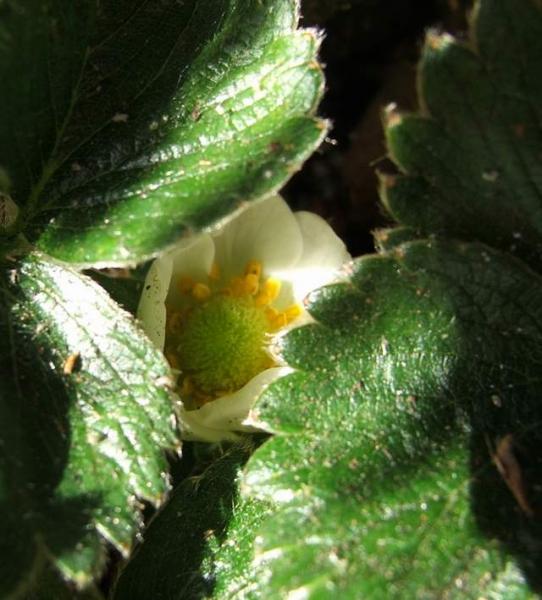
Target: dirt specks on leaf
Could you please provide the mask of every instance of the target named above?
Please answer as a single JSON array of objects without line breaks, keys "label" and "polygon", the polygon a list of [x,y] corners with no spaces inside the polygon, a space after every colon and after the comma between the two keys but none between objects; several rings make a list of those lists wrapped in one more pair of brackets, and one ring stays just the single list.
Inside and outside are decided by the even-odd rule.
[{"label": "dirt specks on leaf", "polygon": [[514,450],[514,440],[512,434],[507,434],[498,441],[494,452],[491,452],[493,461],[504,481],[514,496],[522,511],[530,518],[534,517],[534,512],[528,500],[521,468],[516,457]]},{"label": "dirt specks on leaf", "polygon": [[80,352],[76,352],[69,355],[65,360],[63,364],[63,374],[68,375],[72,374],[75,370],[79,368],[81,364],[81,356]]}]

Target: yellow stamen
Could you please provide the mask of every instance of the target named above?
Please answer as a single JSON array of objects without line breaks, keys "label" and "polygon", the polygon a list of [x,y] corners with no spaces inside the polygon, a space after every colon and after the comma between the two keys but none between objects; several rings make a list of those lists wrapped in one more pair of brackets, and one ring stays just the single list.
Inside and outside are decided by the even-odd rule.
[{"label": "yellow stamen", "polygon": [[192,289],[192,293],[193,297],[199,301],[203,301],[208,299],[211,295],[211,291],[209,286],[202,283],[196,283]]},{"label": "yellow stamen", "polygon": [[244,279],[240,277],[233,277],[230,283],[229,289],[230,288],[233,296],[239,296],[243,295],[244,291]]},{"label": "yellow stamen", "polygon": [[259,279],[261,275],[262,269],[262,264],[258,261],[254,260],[250,260],[247,264],[245,268],[245,275],[255,275],[257,279]]},{"label": "yellow stamen", "polygon": [[281,281],[275,278],[270,277],[264,282],[263,287],[263,291],[270,297],[271,301],[276,299],[280,293],[281,287]]},{"label": "yellow stamen", "polygon": [[271,301],[271,300],[270,296],[266,293],[265,292],[261,292],[255,297],[254,301],[255,305],[259,307],[268,305]]},{"label": "yellow stamen", "polygon": [[189,396],[194,390],[194,387],[192,382],[190,378],[188,377],[184,377],[181,386],[181,395]]},{"label": "yellow stamen", "polygon": [[177,282],[177,288],[181,294],[185,294],[190,293],[195,284],[194,280],[190,277],[184,276],[180,276]]},{"label": "yellow stamen", "polygon": [[287,317],[285,313],[280,313],[272,320],[271,325],[275,330],[281,329],[283,327],[287,325],[288,321]]},{"label": "yellow stamen", "polygon": [[215,262],[212,263],[211,269],[209,273],[209,278],[212,280],[218,280],[220,276],[220,270],[218,264]]},{"label": "yellow stamen", "polygon": [[246,294],[250,295],[254,295],[258,292],[259,286],[259,278],[256,274],[250,273],[244,276],[244,290]]},{"label": "yellow stamen", "polygon": [[271,322],[278,316],[279,312],[274,308],[269,306],[265,308],[265,313],[269,321]]},{"label": "yellow stamen", "polygon": [[[280,312],[272,305],[281,293],[281,281],[273,277],[262,278],[263,264],[256,260],[249,260],[240,276],[233,277],[223,285],[222,275],[216,261],[211,265],[206,283],[199,282],[187,276],[177,278],[175,286],[185,297],[181,302],[167,308],[167,330],[165,355],[171,367],[180,373],[177,391],[185,399],[190,410],[201,407],[207,403],[236,391],[250,363],[254,359],[254,373],[277,364],[271,356],[266,358],[265,350],[271,334],[283,328],[303,313],[303,306],[295,303]],[[202,364],[191,368],[190,357],[197,353],[202,335],[198,334],[194,339],[195,351],[184,356],[182,350],[187,348],[186,342],[179,343],[182,337],[199,322],[195,316],[214,314],[207,311],[231,306],[238,307],[231,313],[238,318],[246,314],[247,328],[254,327],[255,348],[247,353],[247,361],[232,365],[239,368],[236,372],[224,371],[224,383],[221,376],[212,380],[216,369],[207,372],[207,355],[215,345],[208,348],[203,344]],[[223,318],[219,317],[216,326],[218,344],[223,326]],[[191,296],[194,300],[190,303],[185,295]],[[236,333],[235,344],[239,339],[240,334]]]},{"label": "yellow stamen", "polygon": [[298,304],[294,304],[290,306],[284,311],[285,316],[286,314],[287,322],[290,323],[291,322],[301,315],[303,311],[302,307]]}]

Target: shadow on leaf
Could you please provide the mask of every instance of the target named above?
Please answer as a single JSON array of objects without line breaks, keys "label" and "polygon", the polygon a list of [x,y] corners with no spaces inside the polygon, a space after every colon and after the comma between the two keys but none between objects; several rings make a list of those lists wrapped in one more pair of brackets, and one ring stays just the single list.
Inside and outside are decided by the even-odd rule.
[{"label": "shadow on leaf", "polygon": [[8,269],[1,272],[0,291],[0,370],[2,377],[0,400],[0,512],[2,516],[0,528],[0,597],[19,587],[26,574],[32,570],[41,551],[46,548],[47,554],[57,557],[74,550],[78,543],[87,535],[93,509],[98,501],[87,496],[58,498],[58,489],[62,482],[70,453],[71,437],[69,416],[74,396],[69,394],[68,383],[53,369],[54,357],[44,340],[37,340],[35,315],[25,312],[24,303],[17,293]]},{"label": "shadow on leaf", "polygon": [[114,597],[118,600],[125,598],[132,600],[152,598],[156,600],[173,598],[196,599],[209,597],[213,591],[215,583],[213,557],[215,551],[224,540],[238,494],[237,477],[253,449],[253,442],[248,440],[229,448],[200,474],[186,478],[174,489],[168,502],[150,523],[145,536],[145,543],[137,548],[130,562],[119,579]]}]

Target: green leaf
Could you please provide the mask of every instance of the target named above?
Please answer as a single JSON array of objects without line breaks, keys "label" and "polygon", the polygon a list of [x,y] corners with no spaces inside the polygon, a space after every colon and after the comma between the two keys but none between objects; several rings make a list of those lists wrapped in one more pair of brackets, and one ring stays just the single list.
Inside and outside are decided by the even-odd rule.
[{"label": "green leaf", "polygon": [[[527,0],[485,0],[478,6],[477,39],[469,45],[432,33],[424,51],[420,77],[425,116],[388,115],[388,137],[392,155],[405,173],[383,179],[387,205],[404,226],[378,237],[383,254],[356,261],[348,282],[314,292],[308,304],[316,323],[290,332],[282,341],[283,359],[297,371],[272,385],[257,403],[254,413],[276,434],[250,458],[224,538],[207,542],[204,562],[186,562],[201,541],[200,527],[184,531],[185,514],[201,515],[213,494],[190,495],[176,522],[173,507],[165,510],[159,535],[141,545],[141,559],[129,565],[121,580],[122,598],[130,597],[152,577],[162,598],[182,597],[193,589],[179,586],[189,572],[213,584],[204,590],[194,588],[194,596],[269,598],[505,597],[530,598],[542,590],[540,555],[542,529],[536,518],[542,507],[540,408],[541,362],[542,281],[537,273],[502,250],[510,250],[539,268],[540,245],[537,184],[540,179],[540,132],[536,129],[540,85],[536,77],[541,21],[538,5]],[[466,244],[433,240],[411,241],[422,233],[462,237]],[[160,545],[175,539],[175,561],[160,558]],[[508,46],[505,33],[513,26],[517,34]]]},{"label": "green leaf", "polygon": [[[249,459],[225,537],[206,544],[206,561],[193,565],[180,555],[159,572],[159,548],[178,528],[171,508],[158,536],[140,547],[145,558],[127,568],[121,590],[135,593],[153,573],[163,599],[181,597],[191,588],[179,588],[178,581],[197,567],[196,579],[212,576],[213,585],[203,592],[214,597],[283,598],[491,597],[531,598],[542,590],[540,554],[542,529],[537,518],[542,508],[542,409],[540,402],[542,347],[542,279],[508,250],[527,260],[537,270],[540,265],[540,132],[538,124],[541,15],[538,3],[527,0],[484,0],[477,6],[476,40],[467,45],[432,33],[424,50],[420,78],[424,116],[389,114],[387,134],[392,155],[404,173],[383,179],[386,202],[403,227],[380,236],[381,255],[356,261],[348,282],[316,291],[308,302],[315,324],[292,331],[282,341],[283,359],[297,371],[272,385],[256,404],[254,413],[276,434]],[[200,515],[212,496],[194,496],[182,513]],[[412,241],[419,233],[458,237],[466,243],[432,240]],[[189,549],[201,542],[201,534],[191,538],[189,530],[175,543]]]},{"label": "green leaf", "polygon": [[[331,592],[345,598],[416,597],[487,597],[506,589],[506,597],[531,597],[525,580],[540,588],[540,525],[524,513],[490,459],[504,437],[511,434],[515,453],[520,453],[527,500],[534,512],[541,506],[540,383],[542,300],[542,280],[518,261],[482,245],[422,242],[400,245],[392,255],[363,258],[356,263],[351,282],[322,289],[311,296],[310,310],[318,323],[292,331],[284,340],[283,354],[297,372],[273,384],[255,406],[260,418],[277,434],[249,460],[244,478],[245,496],[279,505],[254,533],[255,554],[242,568],[235,559],[222,569],[219,589],[254,591],[254,597],[328,597]],[[519,560],[519,569],[492,538],[497,538]],[[222,563],[225,555],[218,553],[216,561]]]},{"label": "green leaf", "polygon": [[[345,598],[381,598],[388,597],[431,598],[454,597],[498,597],[529,598],[523,576],[511,560],[502,556],[495,544],[487,543],[477,531],[470,509],[468,459],[463,448],[453,446],[442,455],[431,455],[418,462],[415,469],[404,468],[391,476],[387,482],[380,480],[380,491],[369,497],[359,490],[354,474],[346,491],[335,490],[332,498],[325,498],[325,506],[316,506],[317,497],[306,504],[297,499],[279,513],[279,524],[273,519],[268,519],[258,533],[255,558],[249,571],[229,585],[240,592],[252,583],[260,582],[256,588],[260,597],[286,597],[290,594],[313,598],[325,598],[334,593]],[[298,542],[292,533],[285,535],[287,531],[305,531],[306,542]],[[273,576],[265,578],[270,569]],[[449,535],[452,526],[455,535]]]},{"label": "green leaf", "polygon": [[101,3],[46,0],[22,4],[9,0],[2,4],[3,19],[0,28],[0,72],[9,85],[0,98],[0,166],[11,182],[9,192],[21,210],[18,226],[46,253],[80,266],[133,264],[153,256],[187,232],[212,225],[247,201],[257,199],[279,188],[321,140],[327,125],[313,116],[324,83],[316,57],[319,39],[312,30],[296,30],[297,4],[294,0],[199,0],[152,2],[105,1]]},{"label": "green leaf", "polygon": [[73,583],[63,579],[58,571],[48,565],[32,583],[31,589],[25,592],[24,596],[24,600],[105,600],[105,598],[95,585],[90,585],[81,590],[76,587]]},{"label": "green leaf", "polygon": [[373,232],[375,244],[379,253],[385,253],[404,243],[418,239],[417,232],[411,228],[399,226],[387,229],[380,229]]},{"label": "green leaf", "polygon": [[173,410],[167,363],[128,316],[90,279],[41,255],[30,255],[27,259],[3,268],[1,273],[0,340],[1,381],[0,386],[0,500],[2,519],[0,538],[0,597],[23,587],[26,579],[46,560],[52,560],[65,577],[82,586],[101,571],[105,558],[105,542],[112,544],[122,553],[127,553],[140,523],[140,499],[158,503],[168,488],[164,448],[175,446]]},{"label": "green leaf", "polygon": [[384,202],[396,220],[420,231],[425,235],[434,233],[469,240],[478,240],[519,255],[540,271],[542,252],[542,165],[540,158],[542,143],[542,86],[539,74],[540,58],[542,54],[542,16],[540,3],[532,0],[484,0],[477,5],[470,41],[466,42],[455,40],[449,35],[430,32],[424,47],[419,72],[420,101],[424,111],[421,115],[401,115],[394,111],[388,112],[386,133],[391,156],[406,174],[382,177]]},{"label": "green leaf", "polygon": [[[249,440],[230,448],[202,472],[188,478],[174,489],[168,502],[151,523],[145,535],[144,541],[136,550],[133,557],[119,579],[114,596],[115,600],[203,598],[217,592],[215,586],[221,567],[215,560],[217,553],[228,553],[228,557],[241,565],[249,559],[252,551],[252,538],[254,529],[261,521],[265,512],[265,506],[262,502],[244,501],[242,512],[243,521],[238,523],[234,517],[239,507],[237,482],[241,469],[253,448],[253,444]],[[227,536],[232,527],[235,531],[235,544],[227,542]]]}]

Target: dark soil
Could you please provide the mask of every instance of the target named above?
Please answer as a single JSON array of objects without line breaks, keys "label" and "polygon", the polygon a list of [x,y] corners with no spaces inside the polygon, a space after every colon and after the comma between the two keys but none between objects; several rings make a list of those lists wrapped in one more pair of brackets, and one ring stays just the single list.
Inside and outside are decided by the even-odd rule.
[{"label": "dark soil", "polygon": [[322,29],[325,34],[320,53],[326,76],[326,91],[318,113],[333,123],[327,140],[318,151],[292,179],[283,192],[293,207],[317,212],[326,218],[347,244],[353,256],[374,251],[371,231],[390,223],[379,204],[376,169],[389,168],[381,124],[381,110],[393,101],[403,110],[416,110],[416,65],[425,32],[429,27],[454,31],[464,29],[466,0],[305,0],[302,4],[302,26]]}]

